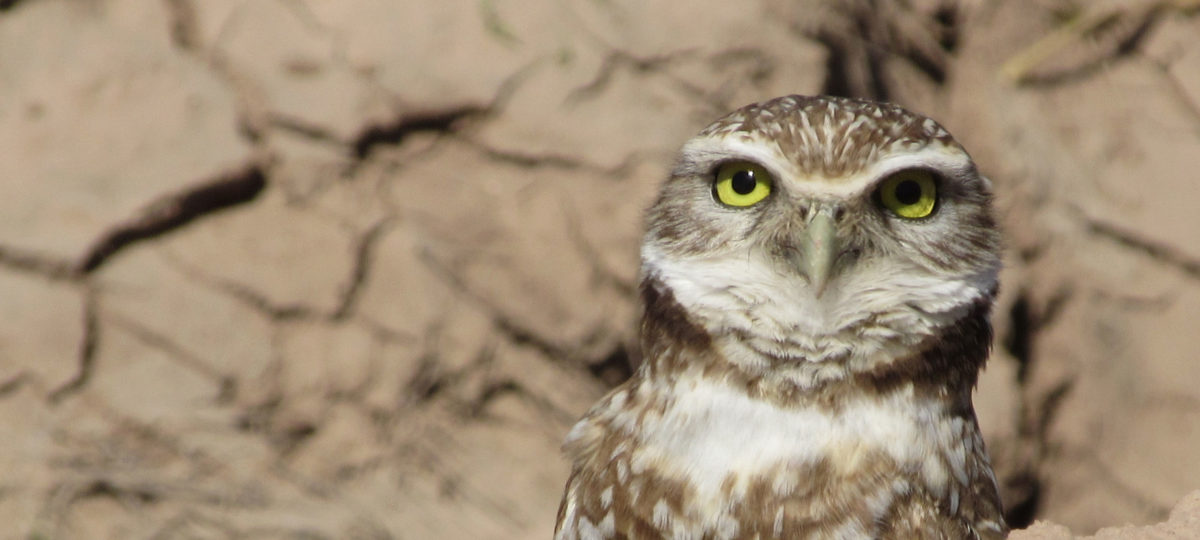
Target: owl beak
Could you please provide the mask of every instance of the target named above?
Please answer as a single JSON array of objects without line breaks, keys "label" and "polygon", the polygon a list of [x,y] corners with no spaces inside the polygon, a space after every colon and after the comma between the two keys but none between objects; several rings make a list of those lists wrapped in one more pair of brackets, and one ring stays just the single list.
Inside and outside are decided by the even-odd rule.
[{"label": "owl beak", "polygon": [[832,208],[822,208],[815,212],[804,231],[800,244],[801,266],[816,296],[820,297],[826,288],[838,251],[834,213]]}]

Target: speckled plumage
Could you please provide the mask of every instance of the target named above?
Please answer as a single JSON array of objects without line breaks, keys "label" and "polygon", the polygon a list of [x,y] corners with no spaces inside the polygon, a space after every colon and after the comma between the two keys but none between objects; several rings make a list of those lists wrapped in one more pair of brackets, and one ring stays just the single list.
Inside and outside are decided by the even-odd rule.
[{"label": "speckled plumage", "polygon": [[[991,212],[990,183],[978,174],[966,152],[936,122],[891,105],[835,98],[790,96],[742,108],[715,122],[687,144],[648,217],[641,281],[643,362],[632,378],[605,397],[572,430],[564,447],[574,464],[559,513],[555,539],[660,538],[999,538],[1006,534],[996,487],[969,397],[992,340],[988,317],[996,289],[1000,244]],[[882,178],[914,167],[938,176],[938,212],[922,220],[902,220],[881,211],[874,193]],[[726,161],[752,162],[769,171],[775,182],[769,199],[749,208],[731,208],[714,200],[714,170]],[[828,283],[816,283],[797,254],[817,212],[830,217],[837,249]]]}]

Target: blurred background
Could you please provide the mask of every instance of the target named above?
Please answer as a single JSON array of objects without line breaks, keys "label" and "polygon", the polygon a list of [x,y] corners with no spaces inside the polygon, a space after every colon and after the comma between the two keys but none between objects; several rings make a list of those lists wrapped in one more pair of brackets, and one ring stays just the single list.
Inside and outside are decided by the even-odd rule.
[{"label": "blurred background", "polygon": [[1160,522],[1182,496],[1200,487],[1200,180],[1200,15],[1196,1],[708,1],[683,4],[634,0],[0,0],[0,435],[0,538],[549,538],[568,467],[557,448],[568,427],[606,390],[629,375],[636,308],[633,298],[642,215],[684,139],[732,108],[778,95],[823,93],[892,100],[938,119],[964,144],[995,183],[1008,245],[993,357],[977,393],[977,406],[1014,526],[1049,518],[1083,534],[1111,524]]}]

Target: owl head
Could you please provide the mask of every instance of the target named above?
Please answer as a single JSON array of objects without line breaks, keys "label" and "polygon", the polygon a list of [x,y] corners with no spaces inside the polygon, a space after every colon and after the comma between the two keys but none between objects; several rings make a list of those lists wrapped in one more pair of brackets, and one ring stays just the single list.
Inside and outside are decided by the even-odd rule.
[{"label": "owl head", "polygon": [[685,145],[649,216],[642,252],[643,278],[668,289],[693,322],[705,328],[730,362],[749,369],[791,370],[803,385],[875,368],[915,352],[995,293],[1000,257],[1000,238],[992,215],[990,182],[979,173],[966,151],[935,121],[890,104],[842,98],[787,96],[741,108],[711,124]]}]

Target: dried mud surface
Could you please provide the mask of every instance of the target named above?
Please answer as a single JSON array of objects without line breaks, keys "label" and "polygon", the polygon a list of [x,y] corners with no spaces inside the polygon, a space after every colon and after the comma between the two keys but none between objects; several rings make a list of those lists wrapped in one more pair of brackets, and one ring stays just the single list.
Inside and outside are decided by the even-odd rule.
[{"label": "dried mud surface", "polygon": [[431,2],[271,0],[0,0],[0,314],[0,538],[548,538],[567,468],[557,448],[570,423],[609,387],[628,376],[640,218],[679,145],[708,121],[738,105],[787,93],[828,93],[892,100],[937,118],[967,146],[996,185],[1008,244],[994,355],[977,395],[977,405],[1014,525],[1036,525],[1013,538],[1179,538],[1200,536],[1200,362],[1196,361],[1200,312],[1200,182],[1194,181],[1200,143],[1200,14],[1192,1],[821,2],[770,0],[676,4],[622,0]]}]

